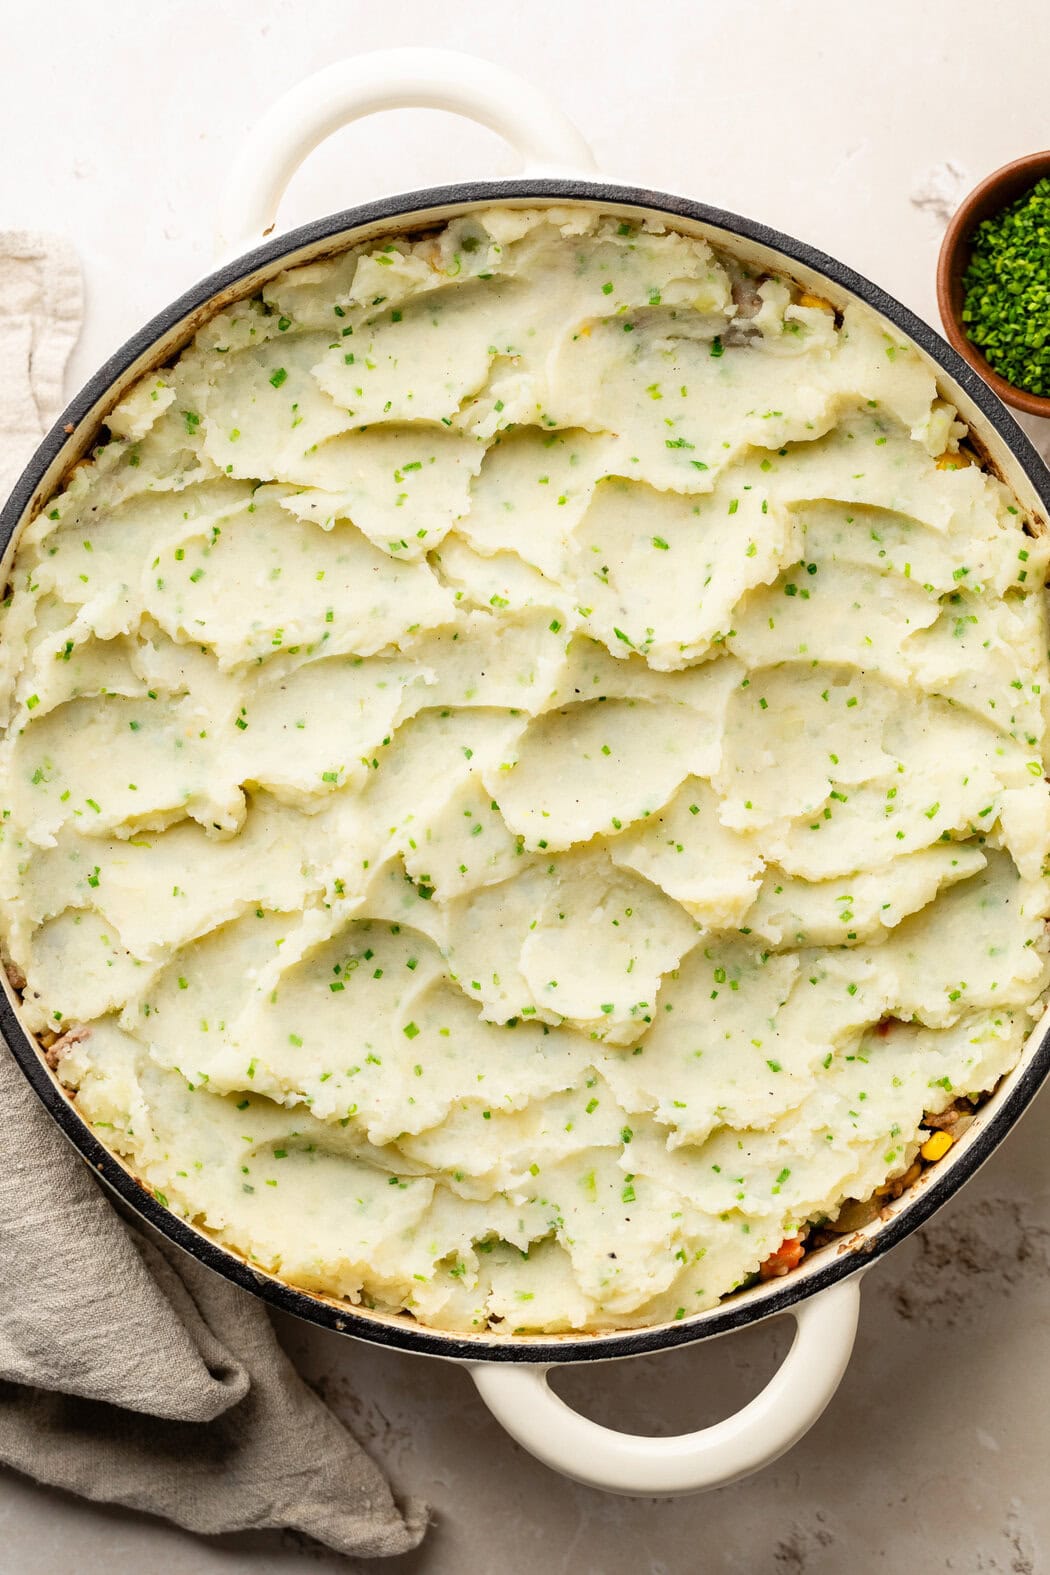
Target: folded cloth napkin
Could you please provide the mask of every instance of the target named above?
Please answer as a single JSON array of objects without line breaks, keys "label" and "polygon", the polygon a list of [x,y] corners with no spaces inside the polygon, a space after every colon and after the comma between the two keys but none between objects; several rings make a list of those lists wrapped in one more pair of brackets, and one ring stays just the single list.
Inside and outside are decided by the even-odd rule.
[{"label": "folded cloth napkin", "polygon": [[0,482],[0,503],[4,502],[20,470],[63,405],[63,378],[68,356],[78,337],[82,318],[82,291],[79,264],[68,242],[60,238],[22,231],[0,232]]},{"label": "folded cloth napkin", "polygon": [[[400,1511],[382,1474],[349,1433],[298,1375],[278,1344],[264,1306],[149,1230],[125,1223],[33,1094],[6,1047],[0,1046],[0,1352],[0,1463],[84,1496],[162,1515],[190,1530],[212,1534],[252,1528],[295,1528],[348,1555],[395,1555],[417,1546],[426,1528],[426,1510],[417,1504]],[[63,368],[80,326],[80,269],[66,243],[42,235],[0,233],[0,484],[5,492],[60,406]]]}]

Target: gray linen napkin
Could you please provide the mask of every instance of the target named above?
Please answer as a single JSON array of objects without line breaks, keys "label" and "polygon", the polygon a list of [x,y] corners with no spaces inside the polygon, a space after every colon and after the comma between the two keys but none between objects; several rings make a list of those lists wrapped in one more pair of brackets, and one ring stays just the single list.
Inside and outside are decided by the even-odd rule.
[{"label": "gray linen napkin", "polygon": [[[192,1531],[213,1534],[253,1528],[295,1528],[347,1555],[397,1555],[418,1545],[427,1524],[423,1505],[399,1509],[380,1470],[296,1372],[279,1346],[263,1305],[148,1230],[126,1224],[35,1097],[5,1046],[0,1044],[0,1392],[0,1461],[37,1479],[86,1496],[161,1515]],[[24,233],[0,233],[0,488],[4,493],[60,406],[63,368],[80,326],[80,270],[66,242]]]}]

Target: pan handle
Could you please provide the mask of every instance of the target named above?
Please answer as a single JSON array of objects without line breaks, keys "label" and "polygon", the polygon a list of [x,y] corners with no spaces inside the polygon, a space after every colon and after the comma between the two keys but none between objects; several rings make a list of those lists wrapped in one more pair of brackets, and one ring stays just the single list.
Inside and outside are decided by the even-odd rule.
[{"label": "pan handle", "polygon": [[620,1433],[575,1413],[548,1387],[546,1365],[491,1362],[471,1364],[471,1373],[483,1401],[514,1440],[548,1466],[588,1486],[631,1496],[672,1496],[723,1486],[759,1470],[795,1445],[818,1419],[838,1388],[853,1349],[859,1310],[859,1273],[790,1308],[796,1323],[796,1336],[787,1356],[764,1390],[735,1415],[697,1432],[671,1437],[651,1437]]},{"label": "pan handle", "polygon": [[233,161],[225,183],[216,246],[219,261],[255,248],[272,231],[283,191],[302,162],[319,143],[346,124],[380,111],[408,107],[438,109],[458,114],[493,129],[518,151],[524,175],[581,174],[594,171],[594,159],[586,142],[571,121],[543,91],[512,72],[471,55],[441,49],[405,48],[369,53],[341,60],[300,82],[276,101],[250,132]]}]

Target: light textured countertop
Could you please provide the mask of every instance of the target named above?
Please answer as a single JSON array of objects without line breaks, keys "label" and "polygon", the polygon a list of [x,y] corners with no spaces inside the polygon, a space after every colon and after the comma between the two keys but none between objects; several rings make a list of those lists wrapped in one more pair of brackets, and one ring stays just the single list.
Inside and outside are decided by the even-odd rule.
[{"label": "light textured countertop", "polygon": [[[611,0],[533,0],[528,9],[466,0],[451,8],[412,0],[381,8],[350,0],[110,0],[102,8],[71,0],[33,7],[7,2],[0,73],[1,225],[67,229],[85,261],[88,321],[72,367],[71,390],[138,324],[208,268],[215,202],[224,168],[245,128],[283,87],[342,54],[406,43],[447,45],[490,57],[551,88],[576,117],[607,174],[735,208],[816,243],[871,276],[931,321],[940,206],[1000,163],[1048,143],[1045,75],[1050,19],[1043,0],[887,0],[878,8],[834,0],[667,0],[657,9]],[[760,1476],[712,1495],[674,1502],[620,1500],[565,1483],[521,1453],[490,1420],[466,1375],[451,1365],[385,1352],[281,1319],[286,1347],[402,1489],[429,1499],[436,1521],[420,1551],[384,1566],[394,1575],[835,1575],[915,1569],[1031,1575],[1050,1568],[1050,1514],[1045,1465],[1050,1435],[1043,1383],[1050,1319],[1050,1092],[959,1199],[866,1278],[858,1348],[840,1393],[805,1442]],[[8,1475],[0,1478],[0,1575],[140,1575],[283,1575],[349,1568],[346,1562],[269,1533],[204,1542],[136,1515],[80,1503]],[[564,1374],[557,1388],[589,1415],[640,1431],[683,1431],[727,1414],[763,1384],[784,1351],[791,1325],[782,1320],[706,1346]],[[297,176],[282,217],[292,223],[392,189],[513,171],[508,152],[493,135],[445,117],[419,112],[383,116],[339,134]]]}]

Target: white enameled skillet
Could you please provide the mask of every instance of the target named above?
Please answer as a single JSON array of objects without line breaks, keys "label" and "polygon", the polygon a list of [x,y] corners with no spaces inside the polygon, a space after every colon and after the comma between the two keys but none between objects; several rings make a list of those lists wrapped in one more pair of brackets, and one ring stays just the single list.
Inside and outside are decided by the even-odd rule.
[{"label": "white enameled skillet", "polygon": [[[1017,494],[1039,530],[1045,527],[1050,478],[1022,431],[988,387],[934,331],[873,284],[818,250],[749,219],[677,195],[616,185],[599,178],[583,137],[544,95],[504,70],[470,57],[432,50],[398,50],[340,61],[291,90],[263,118],[231,167],[221,213],[218,267],[135,334],[78,394],[41,445],[0,516],[0,541],[10,562],[21,528],[60,486],[71,466],[90,450],[109,411],[139,377],[168,363],[204,321],[284,269],[328,256],[354,243],[412,231],[491,204],[585,206],[639,220],[657,216],[686,234],[702,236],[761,270],[787,274],[839,307],[859,298],[916,345],[937,376],[943,395],[958,407],[980,455]],[[546,1464],[585,1483],[625,1494],[679,1494],[729,1483],[775,1459],[807,1431],[833,1396],[849,1360],[856,1328],[862,1276],[872,1264],[947,1201],[1000,1143],[1050,1070],[1050,1034],[1045,1017],[1031,1036],[1021,1059],[946,1158],[862,1231],[809,1254],[793,1274],[740,1291],[710,1311],[671,1324],[619,1333],[534,1337],[442,1331],[314,1295],[261,1272],[162,1206],[86,1126],[20,1020],[19,998],[6,981],[0,1000],[0,1027],[30,1082],[71,1142],[111,1189],[171,1240],[224,1276],[281,1309],[352,1337],[467,1364],[485,1402],[512,1436]],[[640,1437],[605,1428],[574,1413],[548,1387],[545,1374],[557,1363],[622,1359],[715,1337],[784,1312],[797,1324],[793,1346],[767,1388],[738,1413],[710,1427],[678,1437]],[[323,138],[356,118],[400,106],[455,111],[502,134],[521,154],[519,177],[390,195],[270,239],[281,194],[300,163]]]}]

